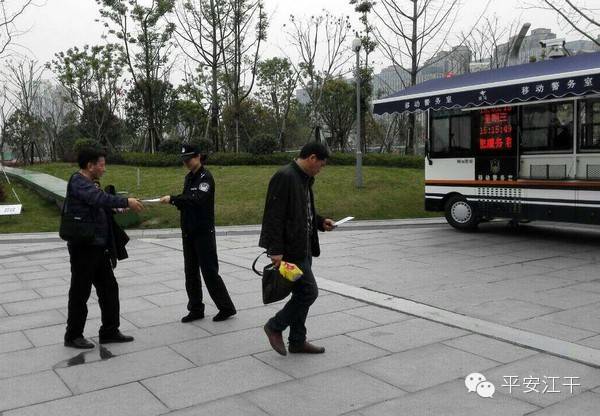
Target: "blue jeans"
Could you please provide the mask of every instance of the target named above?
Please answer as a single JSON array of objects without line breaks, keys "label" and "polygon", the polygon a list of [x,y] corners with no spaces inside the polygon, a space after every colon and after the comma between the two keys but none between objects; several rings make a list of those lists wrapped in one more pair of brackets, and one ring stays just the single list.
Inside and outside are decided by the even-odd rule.
[{"label": "blue jeans", "polygon": [[274,331],[282,332],[289,326],[290,330],[288,339],[290,344],[303,344],[306,340],[306,329],[305,324],[310,306],[314,303],[318,296],[318,289],[316,281],[311,269],[312,261],[312,257],[308,257],[302,261],[295,264],[303,271],[303,275],[294,285],[291,298],[279,312],[268,321],[267,325]]}]

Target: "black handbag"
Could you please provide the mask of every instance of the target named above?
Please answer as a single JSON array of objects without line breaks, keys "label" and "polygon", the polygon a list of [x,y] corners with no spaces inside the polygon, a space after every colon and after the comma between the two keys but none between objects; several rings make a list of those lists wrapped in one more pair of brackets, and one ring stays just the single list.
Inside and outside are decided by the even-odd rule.
[{"label": "black handbag", "polygon": [[267,252],[263,252],[255,259],[252,265],[253,272],[262,277],[262,294],[264,305],[285,299],[291,293],[294,283],[288,280],[280,274],[278,269],[275,265],[271,264],[265,266],[262,272],[259,272],[256,268],[256,264],[258,259]]},{"label": "black handbag", "polygon": [[68,207],[70,198],[69,193],[69,187],[73,177],[72,175],[67,185],[66,197],[62,207],[59,234],[60,238],[70,243],[78,245],[83,245],[90,244],[94,241],[96,225],[95,218],[92,219],[76,216],[68,212]]}]

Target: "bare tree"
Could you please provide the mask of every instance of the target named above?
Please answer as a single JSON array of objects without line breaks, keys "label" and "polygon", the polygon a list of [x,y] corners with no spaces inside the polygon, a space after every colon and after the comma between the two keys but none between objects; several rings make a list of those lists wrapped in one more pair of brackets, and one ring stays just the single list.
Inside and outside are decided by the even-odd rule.
[{"label": "bare tree", "polygon": [[[320,111],[324,84],[328,81],[342,75],[353,55],[349,51],[349,37],[352,33],[348,16],[335,16],[324,10],[322,15],[305,18],[299,18],[290,15],[290,23],[286,28],[287,37],[299,58],[299,64],[294,67],[299,76],[299,83],[308,96],[312,129],[316,141],[321,141],[321,126]],[[296,60],[290,59],[291,63]]]},{"label": "bare tree", "polygon": [[15,37],[19,36],[23,32],[18,29],[15,22],[22,16],[26,9],[34,4],[33,0],[16,1],[14,0],[9,1],[1,0],[0,3],[0,56],[2,56],[7,50],[9,46],[13,41]]},{"label": "bare tree", "polygon": [[[593,42],[600,47],[600,8],[597,7],[597,1],[581,0],[539,0],[536,4],[529,4],[529,8],[538,8],[553,11],[557,13],[561,21],[574,31],[579,33]],[[590,5],[595,2],[596,8]],[[596,37],[592,34],[595,33]]]},{"label": "bare tree", "polygon": [[22,131],[19,140],[23,159],[26,160],[28,152],[30,162],[33,163],[36,151],[39,157],[42,156],[38,145],[39,137],[37,137],[39,129],[37,128],[39,119],[35,113],[35,105],[38,98],[42,81],[41,80],[44,71],[44,67],[38,64],[36,60],[25,58],[18,62],[8,62],[7,67],[8,96],[12,105],[19,114],[18,119],[23,121],[27,128]]},{"label": "bare tree", "polygon": [[0,161],[2,161],[4,157],[4,149],[6,138],[6,132],[7,120],[14,109],[11,102],[8,99],[8,93],[6,85],[3,82],[0,87],[1,91],[0,92]]},{"label": "bare tree", "polygon": [[[462,5],[462,0],[380,0],[372,10],[378,19],[374,33],[380,49],[384,55],[392,64],[405,87],[416,85],[418,74],[429,66],[434,65],[448,55],[441,52],[449,47],[449,41],[454,29],[456,21]],[[412,112],[409,116],[408,153],[415,153],[415,116]]]},{"label": "bare tree", "polygon": [[230,18],[219,23],[219,46],[222,53],[223,71],[223,82],[230,98],[233,111],[235,127],[235,151],[239,153],[240,131],[240,120],[241,104],[250,95],[255,83],[262,44],[266,40],[268,21],[264,9],[263,0],[228,0],[231,8]]},{"label": "bare tree", "polygon": [[175,30],[177,35],[176,39],[184,52],[193,62],[202,67],[207,66],[210,72],[210,121],[206,137],[212,141],[217,151],[220,149],[219,130],[220,98],[219,91],[219,73],[222,67],[223,47],[226,43],[222,38],[231,39],[231,28],[226,27],[221,31],[222,23],[231,19],[232,3],[226,0],[180,0],[175,10],[175,14],[178,24]]},{"label": "bare tree", "polygon": [[497,15],[493,15],[482,19],[480,26],[474,28],[471,33],[461,33],[461,43],[470,49],[473,62],[485,63],[489,63],[489,69],[506,67],[509,63],[511,50],[521,25],[520,20],[514,20],[508,25],[503,24]]}]

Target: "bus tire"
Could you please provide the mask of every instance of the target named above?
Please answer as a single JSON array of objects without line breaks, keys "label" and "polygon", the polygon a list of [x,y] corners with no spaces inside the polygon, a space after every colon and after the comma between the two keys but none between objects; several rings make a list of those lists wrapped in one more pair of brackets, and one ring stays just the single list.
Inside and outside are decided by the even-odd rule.
[{"label": "bus tire", "polygon": [[475,205],[462,196],[460,195],[454,195],[448,199],[445,205],[445,216],[449,224],[458,230],[467,231],[473,230],[477,228],[479,221]]}]

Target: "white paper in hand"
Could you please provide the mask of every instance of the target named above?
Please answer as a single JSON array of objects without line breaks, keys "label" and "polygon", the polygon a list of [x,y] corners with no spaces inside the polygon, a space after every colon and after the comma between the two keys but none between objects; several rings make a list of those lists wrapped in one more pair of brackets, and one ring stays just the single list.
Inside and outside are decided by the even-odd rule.
[{"label": "white paper in hand", "polygon": [[142,202],[151,203],[156,203],[160,202],[160,198],[156,198],[152,199],[146,199],[142,200]]},{"label": "white paper in hand", "polygon": [[334,223],[334,227],[336,227],[353,219],[355,218],[351,216],[348,217],[346,217]]}]

